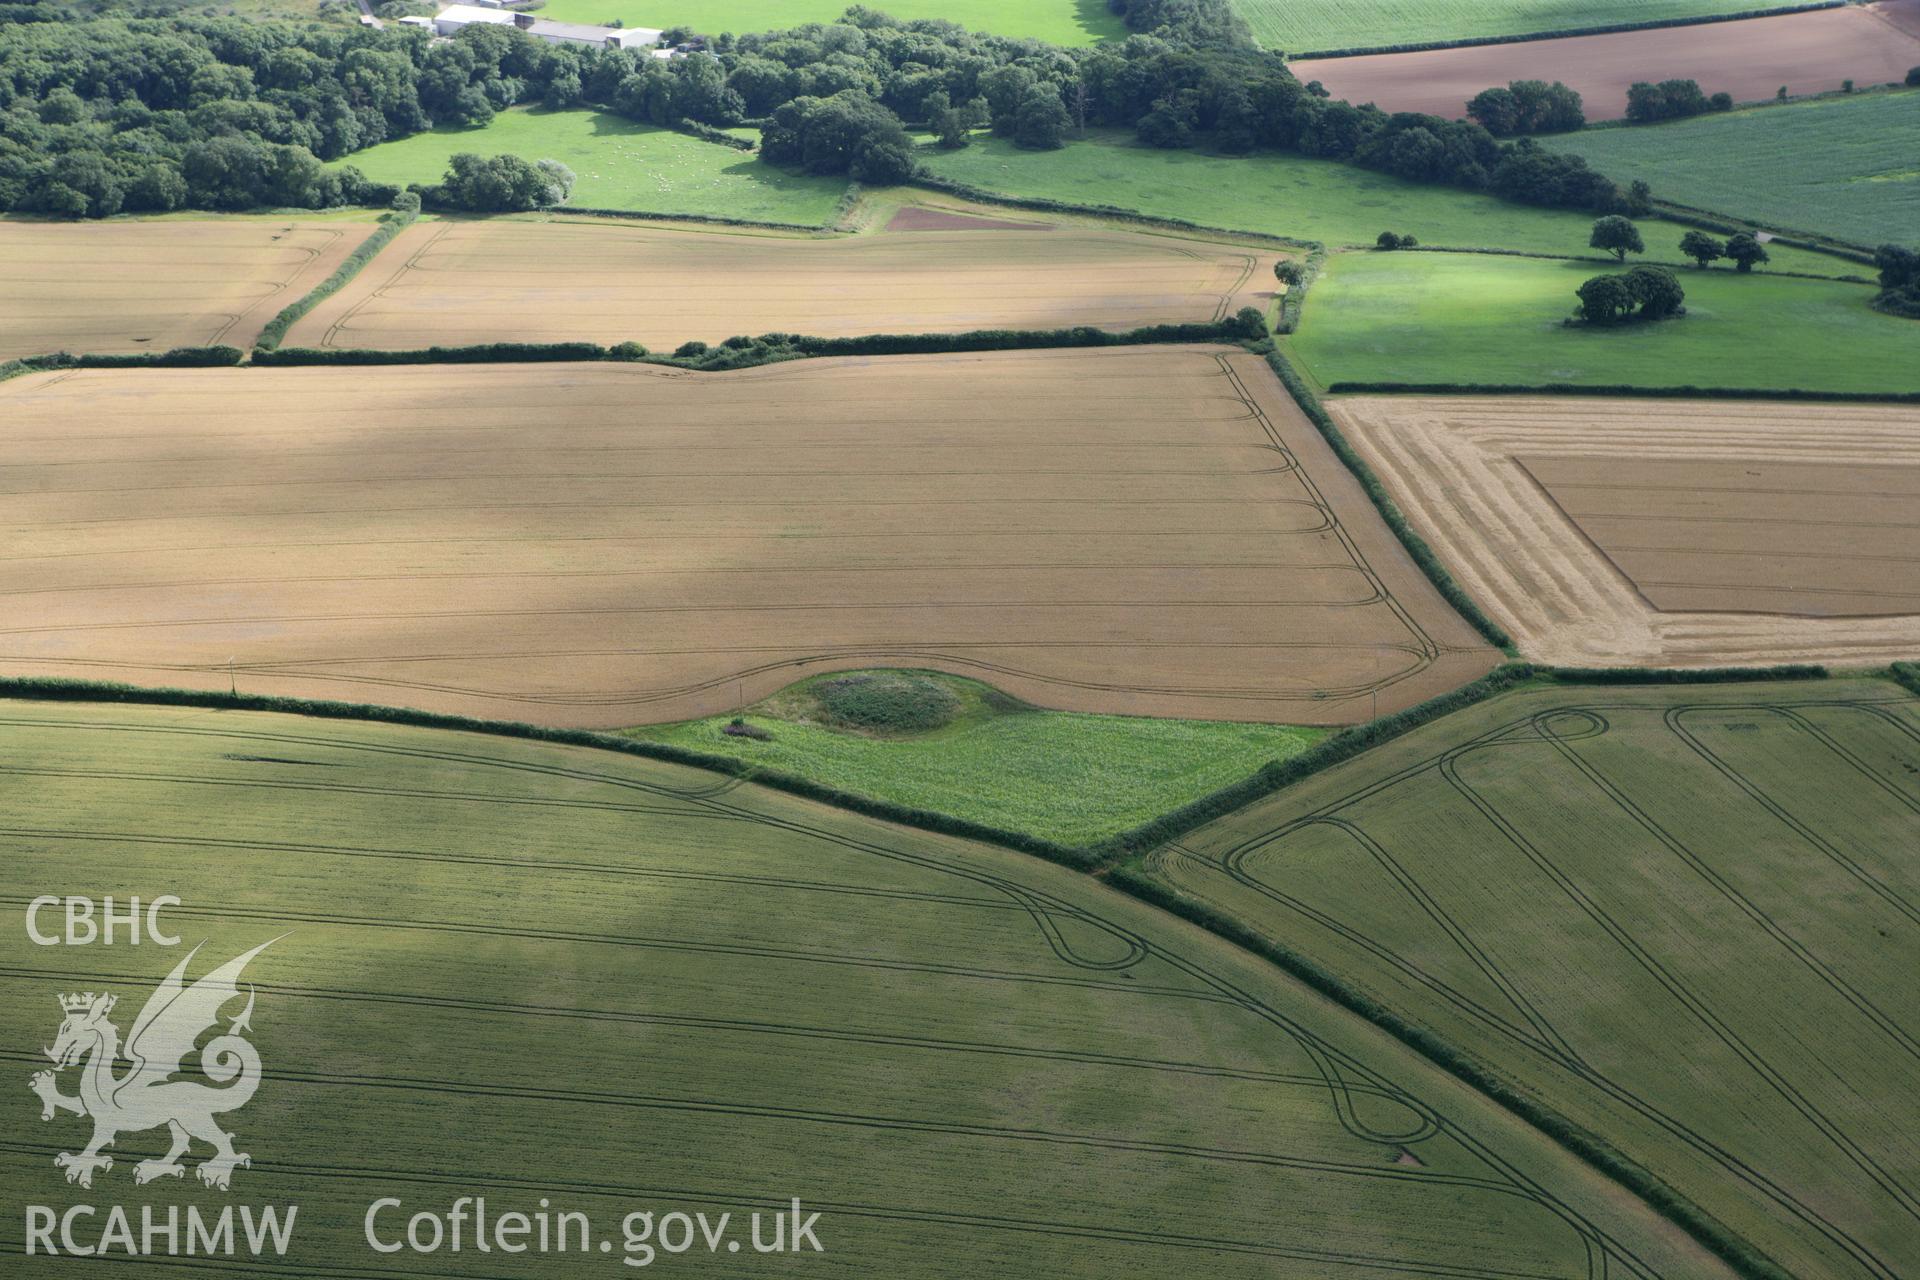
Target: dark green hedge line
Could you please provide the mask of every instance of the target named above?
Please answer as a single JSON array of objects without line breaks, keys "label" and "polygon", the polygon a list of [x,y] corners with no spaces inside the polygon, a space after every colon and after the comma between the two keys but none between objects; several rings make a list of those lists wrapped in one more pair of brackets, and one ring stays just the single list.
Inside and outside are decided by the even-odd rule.
[{"label": "dark green hedge line", "polygon": [[979,202],[1035,211],[1099,217],[1141,225],[1260,240],[1300,249],[1322,248],[1319,242],[1274,234],[1214,226],[1171,217],[1155,217],[1117,206],[1073,203],[1041,197],[1020,197],[918,172],[911,180],[911,185],[959,196]]},{"label": "dark green hedge line", "polygon": [[700,140],[742,151],[751,152],[757,148],[753,141],[739,137],[724,130],[699,121],[683,118],[674,125],[675,130]]},{"label": "dark green hedge line", "polygon": [[1634,1194],[1721,1259],[1746,1280],[1793,1280],[1789,1273],[1723,1223],[1601,1137],[1511,1084],[1503,1075],[1421,1026],[1409,1021],[1310,958],[1131,867],[1119,867],[1108,873],[1107,882],[1126,893],[1197,925],[1265,959],[1340,1006],[1370,1022],[1544,1134]]},{"label": "dark green hedge line", "polygon": [[716,225],[819,233],[823,229],[822,225],[748,219],[714,215],[650,212],[618,209],[566,205],[544,210],[548,213],[559,215],[576,215],[637,221],[652,221],[698,223],[707,223]]},{"label": "dark green hedge line", "polygon": [[1831,674],[1826,667],[1813,664],[1784,664],[1767,667],[1675,668],[1624,667],[1618,668],[1535,667],[1536,674],[1560,684],[1587,685],[1705,684],[1763,681],[1799,681],[1828,679]]},{"label": "dark green hedge line", "polygon": [[9,377],[26,373],[68,369],[167,368],[193,368],[238,366],[248,353],[231,346],[173,348],[164,352],[111,354],[79,354],[60,352],[19,358],[0,367],[0,376]]},{"label": "dark green hedge line", "polygon": [[1379,54],[1413,52],[1519,43],[1685,26],[1696,26],[1844,7],[1849,0],[1813,0],[1815,2],[1747,10],[1733,13],[1659,19],[1550,30],[1510,36],[1488,36],[1293,53],[1286,54],[1289,61],[1342,58]]},{"label": "dark green hedge line", "polygon": [[1275,350],[1267,352],[1267,359],[1287,389],[1344,464],[1355,477],[1399,541],[1447,602],[1493,645],[1510,653],[1513,647],[1511,637],[1479,607],[1448,571],[1422,537],[1413,529],[1375,473],[1324,410],[1321,403],[1283,354]]},{"label": "dark green hedge line", "polygon": [[883,355],[1044,348],[1252,341],[1267,337],[1266,320],[1256,308],[1244,308],[1234,316],[1215,322],[1153,325],[1125,331],[1110,331],[1086,326],[1055,330],[981,330],[955,334],[885,334],[843,338],[795,337],[791,348],[810,356]]},{"label": "dark green hedge line", "polygon": [[1148,850],[1424,725],[1529,682],[1542,681],[1565,685],[1662,685],[1817,680],[1831,677],[1825,666],[1796,664],[1757,668],[1569,668],[1510,662],[1476,681],[1402,711],[1336,733],[1288,760],[1272,762],[1249,776],[1140,825],[1088,847],[1088,851],[1106,862]]},{"label": "dark green hedge line", "polygon": [[407,350],[284,348],[255,351],[252,364],[266,367],[322,365],[388,365],[434,363],[498,363],[608,360],[612,358],[607,347],[588,342],[539,343],[505,342],[452,347],[442,346]]},{"label": "dark green hedge line", "polygon": [[256,348],[270,350],[278,347],[292,325],[356,276],[380,251],[417,218],[417,209],[391,211],[384,215],[379,226],[341,264],[329,277],[304,296],[280,311],[263,329],[255,343]]},{"label": "dark green hedge line", "polygon": [[794,774],[758,768],[738,760],[666,744],[589,731],[545,727],[521,722],[492,720],[374,704],[169,688],[143,688],[125,684],[50,678],[0,677],[0,697],[71,702],[109,702],[298,714],[318,718],[363,721],[480,733],[496,736],[595,748],[703,769],[751,781],[773,789],[906,826],[1001,846],[1082,870],[1092,869],[1094,861],[1090,853],[1037,837],[835,789]]},{"label": "dark green hedge line", "polygon": [[1302,266],[1302,279],[1298,286],[1290,287],[1282,297],[1275,332],[1279,334],[1290,334],[1296,331],[1301,319],[1308,291],[1314,283],[1328,256],[1324,248],[1316,246],[1308,252]]},{"label": "dark green hedge line", "polygon": [[[1266,337],[1265,320],[1255,308],[1244,308],[1231,318],[1207,323],[1159,325],[1118,332],[1086,327],[1055,330],[981,330],[950,334],[884,334],[837,338],[772,333],[757,340],[728,339],[741,358],[731,362],[729,368],[795,357],[914,354],[1023,349],[1252,341]],[[699,354],[676,357],[652,354],[630,354],[589,342],[560,343],[499,343],[403,350],[287,348],[255,352],[253,363],[264,366],[589,361],[643,362],[694,368],[725,346],[704,348]]]},{"label": "dark green hedge line", "polygon": [[1913,662],[1894,662],[1889,669],[1889,674],[1894,681],[1910,692],[1920,696],[1920,665]]},{"label": "dark green hedge line", "polygon": [[[1677,224],[1727,235],[1765,230],[1772,235],[1772,243],[1870,265],[1873,261],[1872,249],[1849,241],[1805,233],[1798,235],[1784,235],[1773,229],[1742,223],[1725,215],[1657,199],[1654,203],[1656,215],[1664,220]],[[1769,272],[1769,274],[1807,274],[1797,273]]]},{"label": "dark green hedge line", "polygon": [[1409,708],[1338,732],[1290,759],[1271,762],[1250,776],[1089,847],[1091,852],[1106,862],[1154,848],[1180,837],[1212,821],[1446,715],[1485,700],[1531,679],[1536,669],[1525,663],[1508,663],[1474,682]]},{"label": "dark green hedge line", "polygon": [[[1620,263],[1613,257],[1562,253],[1551,253],[1478,246],[1417,245],[1412,248],[1399,249],[1394,252],[1432,253],[1511,257],[1550,261],[1586,262],[1617,269]],[[1770,269],[1763,274],[1772,277],[1808,279],[1864,284],[1873,284],[1872,280],[1864,276]],[[1664,265],[1691,276],[1695,270],[1693,263],[1677,258],[1663,261],[1658,258],[1651,260],[1651,265]],[[1830,249],[1815,251],[1832,253]],[[1837,257],[1852,257],[1833,253]]]},{"label": "dark green hedge line", "polygon": [[1557,395],[1607,397],[1690,398],[1752,400],[1797,400],[1819,402],[1920,403],[1920,392],[1863,392],[1701,387],[1693,385],[1658,387],[1618,384],[1583,385],[1563,383],[1519,384],[1441,383],[1338,381],[1329,384],[1329,394],[1390,394]]}]

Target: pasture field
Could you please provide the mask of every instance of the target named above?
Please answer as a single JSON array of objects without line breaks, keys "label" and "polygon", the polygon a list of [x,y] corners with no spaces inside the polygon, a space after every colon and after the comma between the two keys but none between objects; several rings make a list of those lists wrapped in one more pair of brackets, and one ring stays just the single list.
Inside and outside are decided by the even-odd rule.
[{"label": "pasture field", "polygon": [[1126,208],[1149,216],[1180,219],[1210,226],[1321,241],[1331,246],[1371,244],[1382,230],[1414,234],[1425,244],[1474,247],[1490,245],[1542,252],[1584,252],[1590,218],[1516,205],[1490,197],[1419,184],[1329,160],[1279,153],[1229,157],[1184,150],[1164,150],[1136,144],[1126,132],[1092,131],[1056,152],[1022,151],[1007,140],[982,136],[958,151],[923,150],[918,158],[935,175],[1006,195]]},{"label": "pasture field", "polygon": [[1298,331],[1284,342],[1312,376],[1321,381],[1512,384],[1560,383],[1660,387],[1796,388],[1813,391],[1899,392],[1920,390],[1920,325],[1872,310],[1872,285],[1768,275],[1764,269],[1743,277],[1728,268],[1680,271],[1688,314],[1669,322],[1596,328],[1562,326],[1577,304],[1575,289],[1590,276],[1617,269],[1592,261],[1558,261],[1484,255],[1377,252],[1339,255],[1330,260],[1308,297]]},{"label": "pasture field", "polygon": [[75,372],[0,383],[12,529],[0,589],[16,605],[0,630],[0,669],[171,684],[348,698],[593,728],[687,719],[749,704],[810,673],[867,666],[929,667],[988,679],[1023,700],[1064,710],[1315,724],[1350,723],[1436,695],[1488,670],[1497,656],[1444,603],[1262,360],[1237,348],[1168,346],[801,361],[717,374],[617,363]]},{"label": "pasture field", "polygon": [[[625,25],[667,28],[684,25],[708,35],[754,33],[836,21],[851,5],[845,0],[547,0],[541,16],[561,21],[604,24],[620,19]],[[1070,47],[1126,38],[1128,30],[1101,0],[888,0],[870,7],[904,21],[932,19],[957,23],[977,33],[1039,40]]]},{"label": "pasture field", "polygon": [[1709,401],[1364,396],[1329,400],[1329,410],[1414,524],[1477,602],[1504,625],[1526,657],[1561,665],[1771,665],[1781,663],[1881,664],[1920,650],[1920,528],[1912,517],[1920,498],[1920,407]]},{"label": "pasture field", "polygon": [[1506,0],[1477,4],[1464,0],[1234,0],[1263,46],[1293,54],[1482,38],[1519,37],[1546,31],[1578,29],[1627,23],[1709,17],[1762,7],[1748,0]]},{"label": "pasture field", "polygon": [[1920,239],[1920,163],[1912,141],[1920,132],[1920,91],[1833,97],[1696,118],[1648,128],[1591,130],[1555,141],[1558,149],[1578,154],[1618,181],[1646,180],[1666,200],[1743,219],[1767,227],[1811,232],[1867,245]]},{"label": "pasture field", "polygon": [[[901,1277],[1174,1275],[1325,1278],[1417,1271],[1464,1276],[1728,1280],[1729,1273],[1652,1213],[1447,1075],[1264,962],[1082,876],[1019,854],[881,823],[693,770],[597,751],[459,733],[236,712],[15,702],[0,710],[0,756],[20,785],[0,789],[0,880],[11,912],[48,886],[97,895],[162,884],[184,902],[166,918],[199,952],[190,976],[277,937],[245,972],[263,1078],[252,1104],[223,1118],[253,1162],[232,1175],[235,1201],[300,1206],[285,1274],[475,1275],[474,1250],[376,1257],[361,1236],[367,1206],[387,1195],[403,1203],[378,1229],[485,1194],[490,1212],[581,1211],[614,1255],[494,1257],[480,1272],[511,1277],[621,1274],[623,1214],[731,1211],[740,1238],[751,1210],[817,1211],[822,1256],[753,1259],[771,1273]],[[164,1137],[127,1133],[90,1190],[66,1185],[52,1157],[83,1142],[76,1116],[41,1124],[26,1082],[73,989],[116,994],[121,1031],[181,954],[147,946],[55,954],[28,944],[17,913],[0,946],[0,1026],[16,1093],[0,1158],[0,1187],[14,1204],[113,1203]],[[692,1275],[742,1275],[752,1268],[696,1250],[653,1259]],[[211,1199],[191,1176],[140,1190],[157,1208]],[[89,1269],[152,1270],[107,1256]]]},{"label": "pasture field", "polygon": [[[1860,5],[1736,21],[1514,43],[1300,61],[1291,68],[1302,81],[1320,80],[1335,98],[1375,103],[1385,110],[1429,112],[1450,119],[1464,116],[1467,102],[1483,89],[1521,79],[1559,80],[1580,93],[1588,121],[1623,119],[1631,83],[1676,78],[1695,79],[1706,93],[1729,92],[1738,103],[1772,99],[1782,84],[1796,96],[1838,90],[1848,78],[1862,85],[1900,82],[1908,68],[1920,63],[1920,28],[1904,13],[1898,23],[1880,11],[1895,5]],[[1920,0],[1894,0],[1910,12],[1920,10]]]},{"label": "pasture field", "polygon": [[1113,230],[1031,223],[991,231],[927,229],[824,239],[754,230],[643,226],[605,220],[512,221],[443,219],[410,227],[353,281],[297,323],[289,345],[356,348],[411,348],[499,341],[636,340],[663,350],[693,338],[716,343],[730,335],[793,332],[825,336],[1093,326],[1119,331],[1158,323],[1213,322],[1249,305],[1264,308],[1274,292],[1273,251]]},{"label": "pasture field", "polygon": [[[1531,207],[1470,192],[1420,184],[1330,160],[1280,153],[1228,156],[1140,146],[1124,133],[1094,130],[1057,152],[1022,151],[1006,140],[981,137],[960,151],[922,150],[919,158],[935,175],[1006,195],[1126,208],[1151,217],[1180,219],[1208,226],[1321,241],[1331,247],[1372,245],[1382,230],[1415,235],[1425,246],[1491,248],[1553,254],[1587,254],[1591,215]],[[1860,270],[1858,266],[1829,256],[1775,247],[1775,266],[1832,275]],[[1641,222],[1655,261],[1683,263],[1676,246],[1684,229],[1650,218]]]},{"label": "pasture field", "polygon": [[724,733],[735,717],[727,716],[633,730],[634,735],[799,775],[834,788],[1080,847],[1122,832],[1246,777],[1270,761],[1289,758],[1324,737],[1324,731],[1294,726],[1093,715],[1049,711],[1022,704],[977,681],[935,676],[955,694],[952,719],[929,730],[903,734],[862,732],[826,721],[808,690],[833,677],[815,677],[748,709],[740,719],[767,738]]},{"label": "pasture field", "polygon": [[79,223],[0,220],[0,360],[63,351],[92,354],[162,352],[172,347],[222,344],[249,347],[268,321],[331,274],[374,228],[371,214],[355,219],[317,219],[306,216],[121,219]]},{"label": "pasture field", "polygon": [[789,173],[759,162],[751,154],[592,109],[549,110],[520,106],[497,114],[488,125],[476,129],[440,128],[381,143],[342,158],[337,164],[355,166],[374,181],[399,184],[440,182],[454,154],[468,152],[484,155],[517,154],[529,160],[554,159],[566,164],[577,176],[569,203],[584,208],[732,218],[813,226],[828,223],[847,188],[845,179]]},{"label": "pasture field", "polygon": [[1793,1275],[1887,1280],[1920,1267],[1914,1189],[1920,1182],[1920,1095],[1913,1090],[1920,1026],[1920,865],[1920,703],[1890,683],[1868,679],[1784,684],[1570,687],[1516,692],[1446,717],[1202,829],[1147,857],[1146,873],[1226,913],[1324,969],[1589,1131],[1676,1189]]}]

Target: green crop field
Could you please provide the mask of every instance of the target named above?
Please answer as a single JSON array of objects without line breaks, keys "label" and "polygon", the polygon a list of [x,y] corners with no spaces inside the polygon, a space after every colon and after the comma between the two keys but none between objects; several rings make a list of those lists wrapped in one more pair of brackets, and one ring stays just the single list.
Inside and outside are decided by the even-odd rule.
[{"label": "green crop field", "polygon": [[[826,1256],[764,1261],[767,1272],[881,1276],[1358,1275],[1728,1277],[1674,1229],[1496,1106],[1271,966],[1083,875],[1002,850],[888,825],[689,769],[606,752],[461,733],[243,712],[11,702],[0,713],[8,786],[0,791],[0,883],[16,909],[36,894],[179,896],[163,922],[193,946],[189,981],[262,944],[219,1021],[241,1021],[262,1065],[254,1101],[218,1119],[251,1163],[231,1169],[231,1196],[210,1196],[194,1178],[149,1180],[142,1204],[298,1207],[281,1275],[619,1275],[621,1260],[679,1239],[665,1215],[731,1213],[734,1239],[799,1198]],[[163,1134],[126,1131],[87,1188],[66,1183],[54,1157],[86,1145],[85,1122],[59,1108],[43,1123],[27,1088],[75,990],[115,995],[118,1009],[79,1018],[75,1067],[99,1067],[106,1021],[122,1034],[186,947],[57,952],[30,945],[16,918],[0,943],[0,1030],[13,1077],[0,1187],[14,1205],[112,1205],[166,1146]],[[362,1225],[379,1199],[373,1238],[391,1244],[417,1211],[446,1216],[459,1196],[486,1196],[488,1215],[577,1212],[614,1257],[485,1258],[468,1251],[375,1256]],[[695,1243],[691,1274],[750,1274]],[[635,1212],[656,1214],[660,1233],[629,1245],[620,1225]],[[89,1274],[150,1271],[113,1255],[89,1260]],[[105,1209],[77,1223],[82,1245],[99,1240]],[[3,1231],[10,1251],[23,1246],[18,1216]],[[166,1089],[215,1089],[203,1076]]]},{"label": "green crop field", "polygon": [[821,225],[830,219],[847,186],[843,179],[791,174],[761,163],[750,154],[595,110],[550,111],[518,107],[501,113],[480,129],[434,129],[347,155],[340,163],[354,165],[374,181],[403,184],[439,182],[455,153],[516,154],[530,160],[550,158],[568,165],[578,178],[569,203],[574,206]]},{"label": "green crop field", "polygon": [[1920,1142],[1920,1041],[1920,861],[1920,702],[1889,682],[1861,680],[1785,684],[1560,688],[1511,694],[1453,715],[1200,830],[1148,858],[1145,872],[1240,920],[1434,1035],[1623,1152],[1797,1276],[1888,1277],[1920,1271]]},{"label": "green crop field", "polygon": [[1781,106],[1762,107],[1650,127],[1591,130],[1556,141],[1556,148],[1582,155],[1595,167],[1621,181],[1647,180],[1664,199],[1782,229],[1811,232],[1871,246],[1888,241],[1920,243],[1920,91],[1831,97]]},{"label": "green crop field", "polygon": [[806,691],[831,677],[816,677],[747,711],[744,722],[770,735],[764,740],[722,732],[734,716],[635,729],[633,735],[736,758],[852,792],[1080,846],[1129,829],[1251,774],[1270,761],[1288,758],[1325,736],[1325,729],[1068,713],[1028,707],[976,681],[941,675],[928,676],[956,693],[956,709],[949,722],[923,733],[877,736],[822,723]]},{"label": "green crop field", "polygon": [[[1234,157],[1146,147],[1115,131],[1092,131],[1059,151],[1023,151],[1005,140],[982,136],[962,151],[921,150],[920,159],[932,174],[1000,194],[1124,208],[1150,216],[1179,219],[1210,226],[1320,241],[1330,246],[1371,245],[1382,230],[1414,235],[1424,245],[1499,249],[1558,254],[1587,254],[1591,215],[1534,208],[1475,193],[1416,183],[1330,160],[1278,153]],[[1839,274],[1861,269],[1836,258],[1781,248],[1774,254],[1780,268]],[[1683,228],[1652,220],[1642,224],[1655,258],[1682,262],[1676,247]]]},{"label": "green crop field", "polygon": [[[846,0],[548,0],[540,15],[555,20],[596,24],[618,21],[626,26],[668,28],[684,25],[709,35],[753,33],[835,21],[851,6]],[[887,0],[868,6],[902,20],[937,19],[957,23],[979,33],[1042,40],[1056,45],[1079,46],[1107,39],[1124,39],[1129,32],[1102,0],[920,0]]]},{"label": "green crop field", "polygon": [[1286,345],[1318,382],[1357,381],[1739,387],[1878,392],[1920,390],[1920,325],[1872,310],[1870,285],[1711,270],[1682,269],[1688,315],[1661,323],[1599,328],[1561,326],[1578,302],[1573,291],[1585,278],[1611,269],[1598,263],[1461,254],[1375,253],[1342,254],[1331,259],[1307,298],[1302,324]]},{"label": "green crop field", "polygon": [[1491,37],[1508,37],[1662,19],[1695,18],[1750,10],[1761,6],[1750,0],[1507,0],[1478,4],[1463,0],[1233,0],[1263,46],[1297,55],[1309,52]]}]

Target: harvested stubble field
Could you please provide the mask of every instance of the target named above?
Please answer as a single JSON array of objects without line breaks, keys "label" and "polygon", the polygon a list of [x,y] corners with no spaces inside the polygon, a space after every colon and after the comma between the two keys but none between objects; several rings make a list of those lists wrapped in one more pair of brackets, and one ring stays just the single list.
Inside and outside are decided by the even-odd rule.
[{"label": "harvested stubble field", "polygon": [[501,341],[630,340],[668,349],[690,339],[716,342],[731,335],[790,332],[826,336],[1091,326],[1119,330],[1157,323],[1208,322],[1271,298],[1273,252],[1143,233],[1036,224],[1028,228],[899,230],[827,239],[758,231],[713,231],[584,220],[547,221],[445,220],[410,227],[352,282],[294,326],[288,345],[388,349]]},{"label": "harvested stubble field", "polygon": [[1472,596],[1507,628],[1526,657],[1569,665],[1763,665],[1792,662],[1881,663],[1920,651],[1920,407],[1464,396],[1339,398],[1329,410]]},{"label": "harvested stubble field", "polygon": [[1796,1276],[1888,1280],[1920,1269],[1920,1095],[1912,1086],[1920,1056],[1920,1001],[1911,978],[1920,962],[1920,703],[1885,681],[1564,688],[1516,693],[1453,715],[1204,828],[1148,858],[1147,871],[1326,969],[1624,1152]]},{"label": "harvested stubble field", "polygon": [[1783,84],[1795,95],[1839,90],[1848,78],[1865,85],[1898,82],[1920,59],[1920,0],[1883,0],[1879,3],[1744,20],[1566,38],[1296,62],[1291,68],[1302,81],[1320,80],[1336,98],[1375,103],[1385,110],[1429,112],[1450,120],[1464,115],[1468,100],[1484,89],[1522,79],[1559,80],[1581,93],[1587,120],[1623,119],[1631,83],[1676,78],[1695,79],[1707,94],[1725,91],[1742,103],[1772,98]]},{"label": "harvested stubble field", "polygon": [[1353,722],[1433,696],[1489,669],[1496,655],[1444,604],[1259,357],[1226,347],[1137,348],[793,362],[719,375],[623,364],[86,372],[32,375],[0,386],[8,485],[0,665],[13,671],[227,688],[336,697],[594,727],[692,718],[751,702],[812,671],[877,665],[926,666],[982,677],[1029,701],[1058,709],[1316,724]]},{"label": "harvested stubble field", "polygon": [[[1727,1280],[1729,1273],[1651,1212],[1482,1097],[1266,963],[1083,876],[1007,851],[902,828],[673,765],[511,739],[274,715],[13,702],[1,716],[0,890],[14,909],[52,883],[78,895],[158,882],[185,901],[165,918],[201,950],[191,977],[278,936],[246,971],[264,1079],[250,1106],[223,1119],[253,1162],[232,1175],[235,1201],[300,1207],[284,1275],[620,1275],[627,1212],[732,1214],[733,1236],[800,1197],[826,1253],[758,1260],[769,1273],[893,1277],[1204,1275],[1222,1280],[1409,1274],[1554,1280]],[[56,957],[12,928],[0,939],[0,1014],[18,1119],[0,1145],[0,1191],[13,1203],[99,1205],[131,1192],[134,1162],[165,1147],[163,1133],[128,1133],[90,1190],[65,1185],[51,1159],[83,1141],[73,1115],[40,1125],[25,1082],[61,1014],[54,997],[81,988],[117,995],[122,1029],[179,955],[140,946]],[[471,1261],[473,1250],[378,1259],[362,1238],[366,1208],[383,1195],[403,1200],[375,1223],[383,1238],[467,1195],[486,1195],[489,1212],[579,1211],[613,1251]],[[138,1193],[157,1210],[211,1199],[192,1177],[152,1182]],[[696,1249],[652,1259],[697,1275],[744,1275],[755,1269]],[[88,1260],[89,1273],[147,1274],[151,1265],[119,1255]]]},{"label": "harvested stubble field", "polygon": [[172,347],[223,344],[248,347],[278,311],[325,280],[374,228],[372,220],[297,221],[238,217],[49,223],[0,220],[0,360],[63,351],[98,354],[164,351]]},{"label": "harvested stubble field", "polygon": [[1245,18],[1262,45],[1294,54],[1341,49],[1373,48],[1466,39],[1517,38],[1531,34],[1646,21],[1673,20],[1749,11],[1763,6],[1755,0],[1234,0],[1234,6]]}]

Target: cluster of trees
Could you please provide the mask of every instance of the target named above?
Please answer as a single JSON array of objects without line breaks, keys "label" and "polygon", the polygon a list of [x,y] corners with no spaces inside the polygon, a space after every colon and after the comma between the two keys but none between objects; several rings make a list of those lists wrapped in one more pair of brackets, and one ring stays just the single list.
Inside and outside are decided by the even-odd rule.
[{"label": "cluster of trees", "polygon": [[1601,275],[1589,278],[1576,291],[1580,304],[1575,316],[1589,324],[1604,325],[1631,321],[1652,321],[1684,314],[1684,291],[1675,273],[1664,267],[1640,265],[1622,274]]},{"label": "cluster of trees", "polygon": [[[1771,259],[1765,247],[1753,234],[1738,232],[1723,242],[1699,230],[1690,230],[1682,236],[1678,246],[1684,255],[1694,260],[1699,268],[1704,269],[1712,262],[1724,258],[1733,262],[1739,273],[1748,273],[1756,266],[1767,262]],[[1645,247],[1639,228],[1628,218],[1616,215],[1603,217],[1595,221],[1590,234],[1589,247],[1613,252],[1618,260],[1623,261],[1627,253],[1644,253]]]},{"label": "cluster of trees", "polygon": [[424,203],[436,207],[478,212],[506,212],[527,211],[563,204],[570,195],[576,177],[568,167],[549,158],[531,162],[516,155],[485,157],[465,152],[453,156],[443,182],[422,191]]},{"label": "cluster of trees", "polygon": [[1559,81],[1520,80],[1511,82],[1504,88],[1490,88],[1476,95],[1467,105],[1467,114],[1498,138],[1576,130],[1585,125],[1581,95]]},{"label": "cluster of trees", "polygon": [[1726,111],[1733,107],[1731,94],[1721,92],[1708,97],[1694,79],[1671,79],[1657,83],[1635,82],[1628,90],[1626,117],[1632,123],[1643,124],[1692,116],[1712,111]]},{"label": "cluster of trees", "polygon": [[1375,248],[1382,251],[1391,251],[1417,248],[1419,242],[1414,235],[1402,235],[1389,231],[1383,231],[1376,239]]},{"label": "cluster of trees", "polygon": [[1875,301],[1876,307],[1894,314],[1920,319],[1920,250],[1884,243],[1875,253],[1874,260],[1881,290]]},{"label": "cluster of trees", "polygon": [[1754,235],[1744,232],[1736,233],[1724,242],[1702,231],[1690,230],[1682,236],[1679,246],[1682,253],[1695,261],[1698,268],[1705,269],[1714,261],[1724,258],[1734,263],[1737,271],[1748,274],[1754,266],[1770,261],[1769,253]]},{"label": "cluster of trees", "polygon": [[1109,0],[1137,34],[1120,43],[1074,50],[978,33],[936,19],[904,23],[858,6],[837,22],[709,41],[713,55],[654,60],[644,51],[546,44],[504,25],[475,24],[438,43],[414,28],[252,23],[224,17],[80,18],[54,0],[24,7],[66,19],[14,24],[0,45],[0,207],[97,216],[122,209],[385,202],[392,192],[323,165],[374,143],[437,125],[479,125],[514,103],[589,104],[661,125],[724,126],[772,117],[764,159],[886,183],[912,172],[902,121],[926,122],[951,147],[982,126],[1025,147],[1054,147],[1085,125],[1128,126],[1151,146],[1292,151],[1541,205],[1612,212],[1635,200],[1576,157],[1548,154],[1526,139],[1504,143],[1481,124],[1352,105],[1296,81],[1278,54],[1256,49],[1223,0]]},{"label": "cluster of trees", "polygon": [[770,163],[802,166],[813,173],[846,173],[863,182],[882,185],[901,183],[914,172],[913,145],[898,117],[859,89],[847,88],[825,98],[808,96],[794,99],[777,108],[762,132],[761,157]]}]

